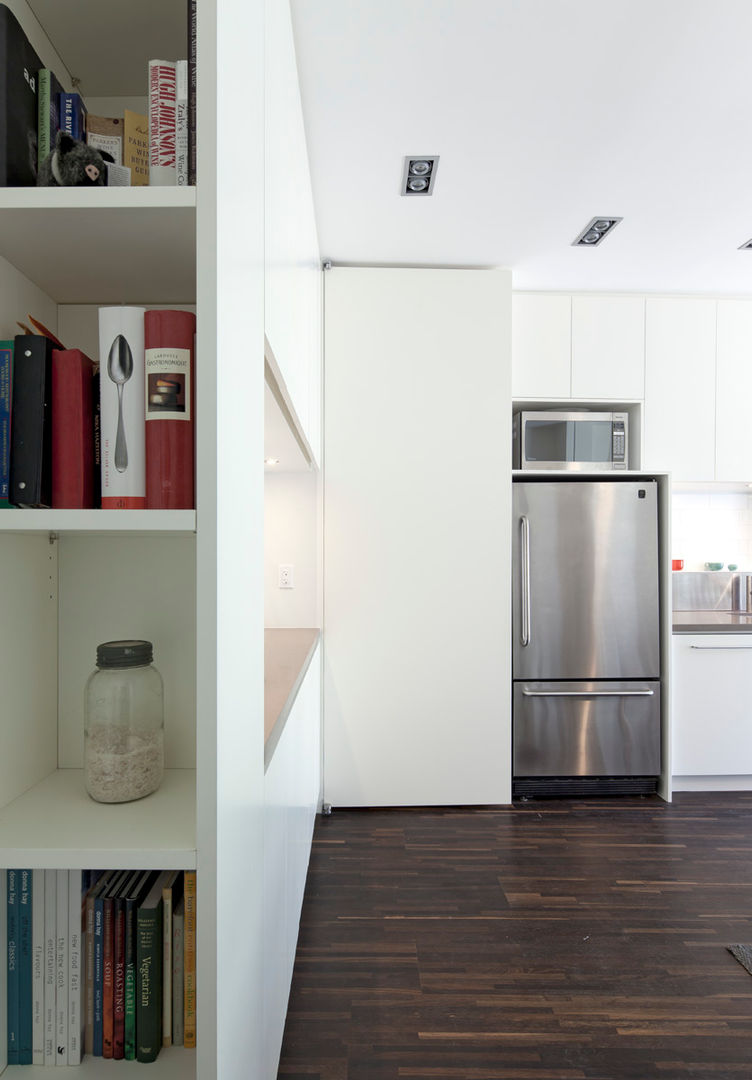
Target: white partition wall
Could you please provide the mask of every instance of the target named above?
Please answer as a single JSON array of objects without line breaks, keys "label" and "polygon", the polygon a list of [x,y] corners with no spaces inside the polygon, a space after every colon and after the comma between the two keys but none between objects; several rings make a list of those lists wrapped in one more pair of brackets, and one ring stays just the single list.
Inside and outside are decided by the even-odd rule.
[{"label": "white partition wall", "polygon": [[503,271],[336,268],[325,275],[324,716],[324,800],[336,806],[508,803],[511,799],[510,638],[511,421],[510,372],[510,275]]}]

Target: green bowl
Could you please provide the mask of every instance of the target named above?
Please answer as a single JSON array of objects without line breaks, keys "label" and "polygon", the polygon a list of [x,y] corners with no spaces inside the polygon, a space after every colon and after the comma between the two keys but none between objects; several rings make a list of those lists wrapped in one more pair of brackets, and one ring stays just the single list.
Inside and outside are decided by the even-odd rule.
[{"label": "green bowl", "polygon": [[723,569],[724,563],[722,562],[706,562],[704,567],[708,570],[715,571],[719,571]]}]

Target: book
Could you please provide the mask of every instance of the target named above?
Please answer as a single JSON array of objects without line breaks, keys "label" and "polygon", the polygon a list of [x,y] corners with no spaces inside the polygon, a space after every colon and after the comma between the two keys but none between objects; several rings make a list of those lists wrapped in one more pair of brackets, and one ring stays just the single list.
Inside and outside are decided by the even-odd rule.
[{"label": "book", "polygon": [[82,982],[84,963],[84,955],[82,937],[83,899],[84,895],[82,871],[71,869],[68,873],[68,1018],[67,1065],[80,1065],[82,1056],[83,1036],[83,1005]]},{"label": "book", "polygon": [[114,165],[123,166],[123,121],[119,118],[104,117],[91,114],[86,115],[86,143],[98,150],[107,152],[111,155]]},{"label": "book", "polygon": [[82,97],[78,92],[62,92],[58,93],[58,109],[60,129],[80,141],[86,141],[86,124],[87,110]]},{"label": "book", "polygon": [[197,893],[197,878],[195,870],[185,870],[184,875],[184,895],[185,899],[184,912],[185,919],[184,928],[184,1046],[194,1048],[196,1044],[196,979]]},{"label": "book", "polygon": [[[99,1057],[103,1056],[103,929],[104,893],[119,872],[110,869],[98,880],[91,893],[92,913],[91,921],[92,931],[92,939],[90,950],[92,968],[91,987],[91,1008],[87,999],[87,1019],[85,1037],[86,1052]],[[87,944],[87,955],[90,948]]]},{"label": "book", "polygon": [[144,871],[125,897],[125,1014],[124,1037],[124,1057],[128,1060],[135,1060],[136,1056],[136,924],[137,909],[154,880],[156,871]]},{"label": "book", "polygon": [[36,184],[37,168],[37,132],[38,116],[37,93],[37,71],[44,66],[30,43],[17,19],[6,4],[0,4],[0,186],[32,186]]},{"label": "book", "polygon": [[43,335],[17,335],[14,340],[11,422],[10,501],[19,506],[50,506],[52,487],[51,449],[52,444],[51,383],[53,342]]},{"label": "book", "polygon": [[11,397],[12,375],[12,365],[14,344],[13,340],[1,340],[0,345],[0,507],[7,507],[11,505],[9,497]]},{"label": "book", "polygon": [[114,899],[128,871],[121,871],[112,879],[103,893],[102,938],[102,1057],[110,1059],[114,1057],[114,973],[115,951],[115,920]]},{"label": "book", "polygon": [[18,871],[14,869],[6,869],[6,988],[7,1028],[7,1065],[19,1064],[19,981],[18,958],[19,936]]},{"label": "book", "polygon": [[176,66],[176,185],[186,187],[188,183],[189,165],[188,102],[188,60],[177,60]]},{"label": "book", "polygon": [[178,901],[182,893],[182,871],[174,870],[163,886],[162,894],[163,904],[163,962],[162,969],[163,973],[162,984],[162,1046],[168,1046],[172,1045],[172,943],[173,921],[173,903]]},{"label": "book", "polygon": [[32,1065],[44,1065],[44,901],[44,869],[35,869],[32,873]]},{"label": "book", "polygon": [[188,0],[188,30],[187,34],[188,48],[188,136],[189,170],[188,181],[189,185],[196,185],[196,129],[197,107],[196,97],[197,79],[197,7],[196,0]]},{"label": "book", "polygon": [[68,982],[69,940],[68,902],[69,870],[60,869],[55,872],[57,877],[56,896],[55,986],[55,1013],[56,1065],[67,1066],[68,1014]]},{"label": "book", "polygon": [[94,474],[93,493],[93,506],[101,509],[101,474],[102,470],[101,447],[101,411],[100,388],[101,375],[99,363],[94,363],[92,386],[93,413]]},{"label": "book", "polygon": [[171,186],[176,184],[176,98],[177,66],[175,61],[152,60],[148,61],[148,112],[149,134],[149,185],[154,186]]},{"label": "book", "polygon": [[94,450],[93,362],[79,349],[60,350],[54,348],[52,355],[52,508],[90,508],[94,506],[94,479],[95,473]]},{"label": "book", "polygon": [[194,453],[195,387],[194,342],[196,318],[192,312],[169,310],[147,310],[144,319],[146,418],[146,507],[152,509],[191,509],[195,506],[194,493]]},{"label": "book", "polygon": [[136,998],[136,1059],[144,1063],[153,1062],[158,1055],[162,1045],[161,1023],[162,1019],[162,975],[163,935],[162,931],[163,909],[162,889],[171,872],[163,871],[158,876],[137,909],[136,956],[137,983]]},{"label": "book", "polygon": [[126,901],[136,887],[142,875],[142,871],[131,871],[126,873],[114,898],[114,945],[113,1010],[113,1059],[124,1059],[125,1039],[125,1004],[126,952]]},{"label": "book", "polygon": [[147,117],[125,108],[124,118],[123,165],[130,169],[132,186],[149,185],[149,134]]},{"label": "book", "polygon": [[101,443],[101,500],[103,508],[142,509],[146,506],[145,486],[144,325],[145,309],[141,307],[120,306],[99,308]]},{"label": "book", "polygon": [[39,68],[37,75],[38,136],[37,155],[37,164],[38,170],[54,148],[56,135],[60,125],[59,97],[62,92],[62,87],[52,70],[48,68]]},{"label": "book", "polygon": [[182,895],[173,911],[172,977],[172,1045],[183,1045],[184,1039],[184,899]]},{"label": "book", "polygon": [[29,1065],[33,1064],[32,1053],[33,1021],[32,1008],[32,907],[33,903],[32,878],[32,871],[28,869],[17,870],[18,904],[18,1028],[19,1035],[18,1060],[19,1065]]},{"label": "book", "polygon": [[44,1009],[43,1019],[44,1033],[44,1066],[55,1066],[56,1054],[55,1027],[56,987],[56,926],[57,904],[57,871],[45,869],[44,874],[44,993],[43,1001]]}]

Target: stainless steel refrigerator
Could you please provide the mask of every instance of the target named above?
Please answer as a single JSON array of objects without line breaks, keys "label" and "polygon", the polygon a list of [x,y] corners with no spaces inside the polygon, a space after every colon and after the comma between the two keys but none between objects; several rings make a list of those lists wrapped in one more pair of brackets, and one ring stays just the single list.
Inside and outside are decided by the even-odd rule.
[{"label": "stainless steel refrigerator", "polygon": [[656,480],[515,480],[513,487],[513,769],[515,794],[541,795],[654,791],[660,768],[660,677],[658,501]]}]

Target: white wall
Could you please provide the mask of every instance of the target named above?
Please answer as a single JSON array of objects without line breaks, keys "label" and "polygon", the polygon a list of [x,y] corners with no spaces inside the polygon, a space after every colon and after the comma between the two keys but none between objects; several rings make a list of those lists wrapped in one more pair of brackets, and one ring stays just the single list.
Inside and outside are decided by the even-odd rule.
[{"label": "white wall", "polygon": [[[319,566],[318,525],[318,474],[314,472],[276,474],[267,472],[265,478],[265,627],[270,628],[299,627],[321,627],[321,617],[318,599]],[[278,585],[278,568],[280,564],[294,565],[294,589],[280,589]]]},{"label": "white wall", "polygon": [[732,492],[675,492],[672,498],[672,557],[685,559],[685,570],[703,570],[706,561],[735,562],[741,570],[752,570],[752,494]]}]

